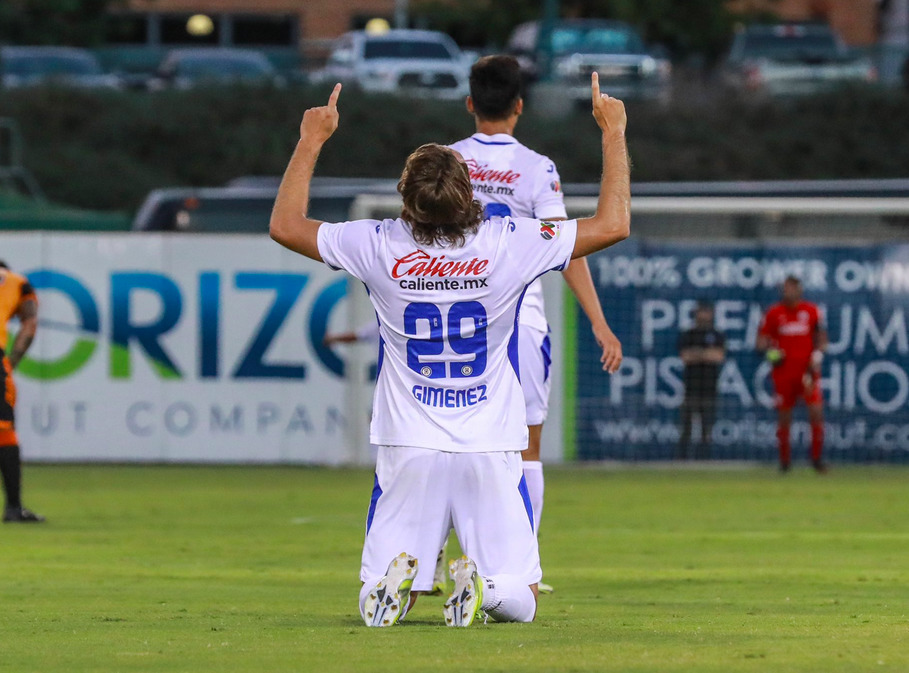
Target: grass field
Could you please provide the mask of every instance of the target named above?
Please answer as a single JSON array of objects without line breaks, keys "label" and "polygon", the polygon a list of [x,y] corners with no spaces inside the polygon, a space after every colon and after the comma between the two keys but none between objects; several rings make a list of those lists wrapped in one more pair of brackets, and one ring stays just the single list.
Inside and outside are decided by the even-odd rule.
[{"label": "grass field", "polygon": [[405,623],[391,629],[365,629],[356,610],[359,553],[372,478],[367,471],[290,468],[33,466],[26,468],[26,503],[49,517],[48,525],[0,527],[0,672],[99,671],[226,672],[237,671],[680,671],[909,671],[909,470],[902,468],[837,468],[822,478],[802,468],[783,478],[768,468],[738,471],[550,468],[541,541],[545,575],[557,592],[541,598],[536,623],[528,625],[487,624],[459,630],[442,627],[440,597],[423,597]]}]

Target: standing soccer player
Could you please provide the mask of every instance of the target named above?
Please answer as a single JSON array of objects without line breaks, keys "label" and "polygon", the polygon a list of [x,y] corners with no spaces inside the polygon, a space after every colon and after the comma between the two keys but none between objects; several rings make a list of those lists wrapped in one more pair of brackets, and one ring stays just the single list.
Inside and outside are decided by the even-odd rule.
[{"label": "standing soccer player", "polygon": [[[26,278],[9,270],[6,264],[0,260],[0,358],[2,362],[0,369],[0,438],[0,467],[5,495],[4,523],[34,523],[43,522],[44,518],[23,507],[21,500],[21,454],[15,427],[15,416],[16,388],[12,374],[33,341],[37,327],[37,296]],[[15,316],[20,320],[20,328],[12,345],[8,351],[7,323]]]},{"label": "standing soccer player", "polygon": [[[521,72],[517,60],[512,56],[494,55],[479,59],[471,68],[470,91],[466,104],[476,123],[476,134],[451,145],[467,162],[475,198],[483,204],[485,217],[535,218],[552,222],[567,219],[559,174],[553,162],[518,142],[513,132],[523,109]],[[542,284],[537,279],[528,288],[521,306],[519,321],[519,372],[526,406],[529,435],[528,445],[523,453],[523,466],[534,517],[534,528],[538,533],[544,502],[544,480],[541,459],[541,435],[549,404],[551,355],[548,321],[545,314]],[[603,369],[612,373],[618,369],[622,359],[621,344],[607,324],[585,258],[572,260],[562,274],[591,323],[594,336],[602,350],[601,359]],[[551,586],[540,583],[540,591],[552,591]]]},{"label": "standing soccer player", "polygon": [[380,369],[374,400],[371,441],[380,446],[361,565],[360,612],[367,626],[392,626],[407,612],[418,592],[432,588],[432,573],[419,574],[419,558],[434,560],[452,523],[466,556],[451,564],[454,591],[443,607],[448,626],[469,626],[482,610],[498,621],[530,622],[535,617],[537,584],[542,575],[519,453],[527,446],[526,414],[517,369],[517,316],[526,287],[543,272],[563,269],[572,258],[587,255],[628,237],[630,222],[630,192],[623,103],[600,94],[596,75],[592,76],[593,112],[602,133],[604,171],[596,215],[590,218],[555,223],[506,218],[483,221],[481,205],[474,200],[467,167],[457,152],[439,145],[423,145],[409,156],[398,187],[404,203],[400,219],[326,224],[306,217],[309,188],[318,154],[337,126],[338,84],[325,107],[306,110],[301,126],[301,136],[281,183],[271,220],[270,233],[277,242],[303,255],[347,271],[365,283],[380,323]]},{"label": "standing soccer player", "polygon": [[821,364],[828,341],[818,307],[802,298],[802,283],[797,277],[788,276],[782,286],[782,301],[770,307],[764,317],[757,337],[757,347],[773,365],[772,377],[775,390],[778,415],[777,435],[781,471],[789,471],[791,464],[790,430],[793,408],[800,397],[807,406],[811,430],[811,458],[814,469],[822,474],[827,469],[822,460],[823,436],[823,401],[820,385]]}]

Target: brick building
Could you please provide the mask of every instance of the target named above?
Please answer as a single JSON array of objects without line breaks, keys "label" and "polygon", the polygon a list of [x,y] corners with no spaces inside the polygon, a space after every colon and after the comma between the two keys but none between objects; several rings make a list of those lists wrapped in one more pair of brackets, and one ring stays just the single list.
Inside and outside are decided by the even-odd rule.
[{"label": "brick building", "polygon": [[[132,30],[137,38],[144,30],[152,43],[174,43],[178,42],[223,44],[236,43],[243,44],[270,43],[278,46],[282,41],[285,45],[309,42],[317,44],[334,38],[347,30],[364,25],[370,18],[381,17],[392,20],[396,0],[128,0],[118,14],[135,22]],[[213,20],[213,31],[205,35],[189,36],[186,29],[187,18],[195,14],[205,14]]]},{"label": "brick building", "polygon": [[848,44],[856,46],[866,46],[876,43],[878,34],[878,17],[880,0],[729,0],[729,7],[736,11],[743,12],[768,11],[775,13],[785,20],[799,21],[812,20],[824,21],[830,24]]},{"label": "brick building", "polygon": [[[132,28],[132,36],[140,41],[146,41],[141,34],[144,30],[152,43],[173,43],[182,41],[220,44],[239,43],[256,44],[256,40],[284,40],[285,46],[305,44],[314,45],[323,44],[347,30],[363,26],[372,17],[394,18],[396,0],[126,0],[123,10],[117,12],[130,16],[137,22]],[[727,0],[731,9],[741,12],[771,11],[786,20],[821,20],[829,22],[849,45],[869,45],[877,42],[880,0]],[[206,14],[214,20],[215,31],[207,36],[186,37],[186,21],[192,14]]]}]

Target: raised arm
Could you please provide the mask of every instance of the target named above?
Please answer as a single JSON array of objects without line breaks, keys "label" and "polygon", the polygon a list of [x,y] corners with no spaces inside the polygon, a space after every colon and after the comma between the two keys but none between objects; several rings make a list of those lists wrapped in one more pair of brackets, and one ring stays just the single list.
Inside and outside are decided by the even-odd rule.
[{"label": "raised arm", "polygon": [[573,254],[575,258],[587,255],[607,247],[627,238],[630,233],[630,166],[625,138],[626,116],[623,102],[600,93],[598,75],[595,71],[592,75],[592,93],[593,113],[602,134],[603,169],[596,215],[578,220],[578,232]]},{"label": "raised arm", "polygon": [[324,144],[337,128],[339,116],[337,109],[337,103],[341,88],[341,83],[335,85],[326,106],[305,110],[300,129],[300,138],[283,177],[273,209],[270,221],[270,235],[273,240],[294,251],[318,261],[322,261],[318,248],[318,231],[322,222],[307,217],[310,186],[317,158]]}]

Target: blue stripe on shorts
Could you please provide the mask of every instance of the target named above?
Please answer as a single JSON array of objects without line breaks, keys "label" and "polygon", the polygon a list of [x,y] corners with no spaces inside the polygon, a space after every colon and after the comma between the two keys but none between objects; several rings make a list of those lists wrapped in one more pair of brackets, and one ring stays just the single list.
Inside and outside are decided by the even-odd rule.
[{"label": "blue stripe on shorts", "polygon": [[532,531],[534,528],[534,523],[533,510],[525,477],[522,475],[518,487],[519,492],[521,495],[530,524]]},{"label": "blue stripe on shorts", "polygon": [[377,474],[375,475],[374,486],[369,507],[366,526],[366,532],[368,533],[370,529],[374,516],[377,504],[377,502],[383,493],[382,488],[380,487]]},{"label": "blue stripe on shorts", "polygon": [[548,380],[552,358],[551,357],[551,342],[548,333],[544,338],[541,345],[541,352],[543,360],[544,372],[544,381]]}]

